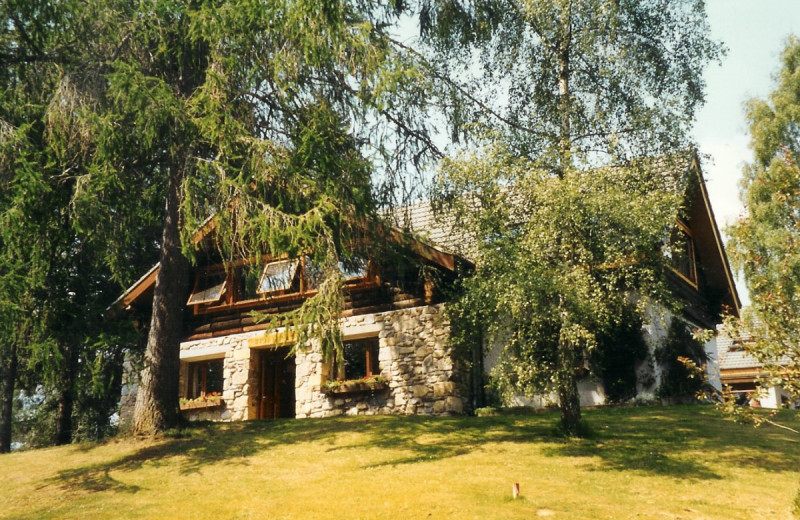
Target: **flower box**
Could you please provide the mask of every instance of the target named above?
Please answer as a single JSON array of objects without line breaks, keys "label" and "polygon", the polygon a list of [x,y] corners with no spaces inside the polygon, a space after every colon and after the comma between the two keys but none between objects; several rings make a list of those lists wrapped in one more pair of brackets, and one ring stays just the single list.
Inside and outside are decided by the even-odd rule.
[{"label": "flower box", "polygon": [[320,388],[321,393],[330,395],[356,393],[371,392],[382,390],[387,387],[387,383],[384,381],[371,381],[367,382],[361,381],[346,381],[333,385],[324,385]]},{"label": "flower box", "polygon": [[196,400],[185,402],[180,404],[180,408],[182,411],[185,410],[204,409],[217,407],[222,405],[222,400],[220,397],[215,399],[200,400]]}]

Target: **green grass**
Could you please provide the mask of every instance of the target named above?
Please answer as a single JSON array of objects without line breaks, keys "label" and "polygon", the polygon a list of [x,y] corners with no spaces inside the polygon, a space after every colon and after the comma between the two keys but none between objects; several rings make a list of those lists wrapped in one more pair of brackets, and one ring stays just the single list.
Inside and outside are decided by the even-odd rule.
[{"label": "green grass", "polygon": [[[0,518],[30,519],[163,518],[446,519],[545,518],[564,519],[771,519],[789,518],[800,484],[800,436],[771,426],[758,429],[734,424],[707,406],[586,410],[585,415],[594,432],[593,439],[562,439],[553,434],[557,418],[553,413],[483,417],[361,417],[312,420],[288,420],[209,425],[193,428],[180,437],[148,442],[123,437],[103,444],[75,445],[0,456]],[[780,421],[800,429],[800,414],[783,411]],[[521,499],[511,500],[513,482],[520,482]]]}]

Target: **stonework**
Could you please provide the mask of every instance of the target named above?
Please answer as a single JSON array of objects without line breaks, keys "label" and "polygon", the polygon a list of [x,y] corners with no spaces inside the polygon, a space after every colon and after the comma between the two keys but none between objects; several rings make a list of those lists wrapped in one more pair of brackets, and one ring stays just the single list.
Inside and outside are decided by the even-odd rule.
[{"label": "stonework", "polygon": [[180,388],[184,394],[187,375],[187,362],[223,358],[223,371],[224,383],[222,397],[222,405],[213,408],[190,410],[184,410],[184,416],[189,420],[237,421],[254,418],[251,390],[257,388],[257,373],[247,340],[263,335],[263,331],[181,343],[181,375]]},{"label": "stonework", "polygon": [[[439,415],[464,413],[467,402],[456,361],[447,343],[450,327],[441,304],[342,318],[342,332],[345,340],[378,338],[380,375],[387,381],[384,389],[325,395],[321,387],[329,375],[329,364],[324,361],[319,345],[312,343],[306,350],[298,350],[295,356],[295,416],[299,418],[335,416],[339,415],[412,414]],[[257,418],[258,364],[249,343],[263,348],[264,331],[219,337],[181,343],[181,393],[185,394],[188,362],[223,358],[224,386],[221,405],[210,408],[184,410],[184,416],[189,420],[239,421]]]},{"label": "stonework", "polygon": [[296,417],[323,417],[339,415],[412,414],[438,415],[464,413],[466,400],[461,387],[457,382],[459,375],[452,353],[448,347],[449,324],[441,304],[380,313],[356,316],[344,320],[342,329],[345,340],[376,336],[379,341],[379,360],[380,374],[387,382],[386,389],[348,394],[325,395],[321,391],[321,385],[327,378],[327,367],[322,361],[322,354],[317,346],[297,355],[296,390]]}]

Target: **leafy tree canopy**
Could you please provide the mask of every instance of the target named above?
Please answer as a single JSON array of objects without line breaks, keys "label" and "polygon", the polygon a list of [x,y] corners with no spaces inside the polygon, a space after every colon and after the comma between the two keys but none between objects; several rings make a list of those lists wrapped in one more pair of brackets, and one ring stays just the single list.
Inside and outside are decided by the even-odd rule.
[{"label": "leafy tree canopy", "polygon": [[796,398],[800,398],[800,344],[797,333],[800,325],[800,39],[790,38],[782,55],[780,70],[775,88],[767,100],[751,100],[747,107],[755,161],[745,167],[741,195],[747,209],[747,215],[728,230],[731,237],[729,246],[735,265],[742,270],[751,296],[751,311],[740,324],[732,323],[734,334],[740,336],[746,349],[762,363],[766,373],[764,384],[781,385]]},{"label": "leafy tree canopy", "polygon": [[423,8],[423,33],[431,48],[432,60],[473,104],[449,111],[460,132],[494,142],[484,154],[446,163],[442,170],[442,197],[465,209],[456,209],[475,236],[478,252],[477,275],[467,283],[456,313],[474,325],[489,324],[491,339],[506,344],[504,361],[494,375],[504,388],[529,394],[553,391],[559,396],[564,429],[572,434],[579,430],[580,412],[577,379],[588,353],[625,312],[630,294],[661,294],[660,302],[670,302],[660,278],[663,242],[680,211],[680,186],[690,160],[677,152],[689,147],[689,129],[696,108],[703,100],[702,68],[723,51],[710,38],[702,0],[551,0],[530,2],[508,0],[430,1]]}]

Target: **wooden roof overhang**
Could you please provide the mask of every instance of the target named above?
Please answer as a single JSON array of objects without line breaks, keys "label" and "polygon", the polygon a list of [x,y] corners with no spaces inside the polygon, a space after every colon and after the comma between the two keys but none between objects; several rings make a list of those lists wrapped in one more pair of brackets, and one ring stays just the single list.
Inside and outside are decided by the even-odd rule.
[{"label": "wooden roof overhang", "polygon": [[734,278],[710,201],[700,165],[697,155],[693,153],[691,166],[697,189],[694,194],[694,199],[690,205],[688,215],[694,237],[695,246],[702,259],[706,277],[710,285],[721,293],[721,302],[732,315],[740,316],[741,302],[734,282]]},{"label": "wooden roof overhang", "polygon": [[[469,261],[439,250],[391,227],[381,234],[386,236],[388,241],[406,246],[415,254],[430,263],[455,274],[458,264],[471,265]],[[109,306],[108,311],[112,316],[117,312],[130,309],[132,306],[152,298],[156,278],[161,263],[157,263],[149,271],[133,284]],[[197,247],[212,234],[216,227],[215,218],[208,218],[193,237],[193,245]]]},{"label": "wooden roof overhang", "polygon": [[720,369],[720,379],[723,384],[744,383],[753,383],[760,377],[761,373],[760,369],[756,367],[748,367],[746,368],[724,369]]}]

